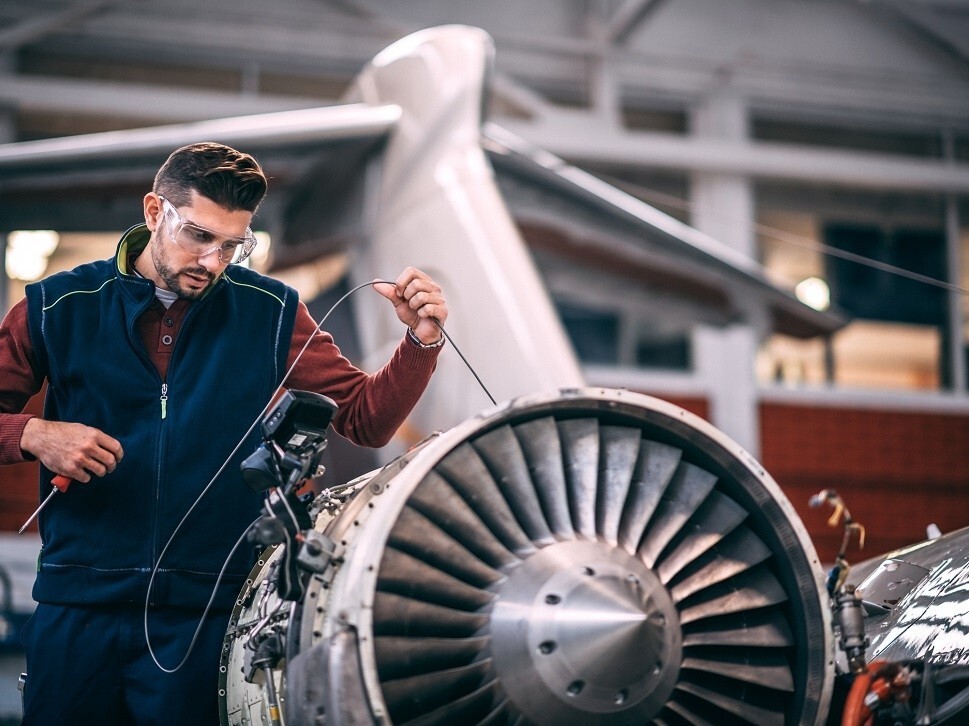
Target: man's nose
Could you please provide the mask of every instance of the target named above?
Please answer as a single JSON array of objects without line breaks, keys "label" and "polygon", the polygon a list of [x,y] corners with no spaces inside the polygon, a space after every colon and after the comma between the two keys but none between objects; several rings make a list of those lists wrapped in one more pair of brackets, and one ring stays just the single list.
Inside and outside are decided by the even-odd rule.
[{"label": "man's nose", "polygon": [[198,258],[198,263],[208,271],[214,274],[221,268],[223,263],[221,262],[217,249],[214,249],[209,252],[199,257]]}]

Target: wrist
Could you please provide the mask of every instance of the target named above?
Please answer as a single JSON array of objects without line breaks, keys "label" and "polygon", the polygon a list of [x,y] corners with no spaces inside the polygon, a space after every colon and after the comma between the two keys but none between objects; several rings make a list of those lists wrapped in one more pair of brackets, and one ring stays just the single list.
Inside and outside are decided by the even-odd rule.
[{"label": "wrist", "polygon": [[39,435],[40,428],[44,422],[41,418],[35,416],[31,416],[23,422],[18,443],[22,456],[27,460],[36,460],[36,454],[34,453],[36,437]]},{"label": "wrist", "polygon": [[410,340],[413,343],[419,347],[425,349],[430,349],[442,347],[445,341],[443,333],[437,341],[430,343],[424,343],[416,334],[412,328],[408,327],[407,330],[407,336]]}]

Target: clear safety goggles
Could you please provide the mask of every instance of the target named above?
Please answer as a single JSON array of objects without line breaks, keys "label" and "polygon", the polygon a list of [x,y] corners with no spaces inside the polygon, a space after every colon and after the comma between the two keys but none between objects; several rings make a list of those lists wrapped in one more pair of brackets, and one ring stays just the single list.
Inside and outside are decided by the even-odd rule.
[{"label": "clear safety goggles", "polygon": [[251,229],[247,228],[245,237],[227,237],[196,224],[182,217],[168,199],[160,195],[163,205],[163,213],[166,218],[170,216],[174,219],[170,227],[172,241],[186,253],[200,258],[215,253],[222,263],[239,263],[249,257],[256,245],[257,241]]}]

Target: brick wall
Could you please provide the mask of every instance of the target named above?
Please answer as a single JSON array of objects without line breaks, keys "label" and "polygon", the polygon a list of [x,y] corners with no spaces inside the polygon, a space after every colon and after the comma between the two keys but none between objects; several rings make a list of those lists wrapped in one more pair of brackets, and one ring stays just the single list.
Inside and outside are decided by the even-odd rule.
[{"label": "brick wall", "polygon": [[880,553],[925,539],[925,526],[934,522],[944,532],[969,525],[969,415],[868,410],[772,403],[760,404],[762,440],[761,462],[778,482],[802,518],[823,562],[833,561],[841,542],[842,530],[830,528],[825,523],[832,509],[809,509],[807,501],[821,489],[835,489],[844,500],[854,520],[866,526],[867,542],[863,552],[853,543],[847,553],[848,562],[859,562]]}]

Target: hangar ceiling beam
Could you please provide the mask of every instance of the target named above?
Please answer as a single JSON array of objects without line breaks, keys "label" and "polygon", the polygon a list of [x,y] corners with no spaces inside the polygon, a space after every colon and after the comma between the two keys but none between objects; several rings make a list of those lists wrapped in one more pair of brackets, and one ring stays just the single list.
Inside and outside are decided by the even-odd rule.
[{"label": "hangar ceiling beam", "polygon": [[[140,60],[163,59],[168,62],[180,61],[184,66],[198,64],[237,67],[244,61],[273,65],[280,70],[320,71],[330,67],[344,67],[353,72],[400,36],[363,27],[335,31],[310,22],[288,24],[280,22],[260,25],[256,37],[251,23],[227,18],[220,21],[186,23],[183,18],[162,14],[148,18],[113,12],[85,28],[82,34],[65,34],[57,39],[57,49],[96,57],[106,52]],[[152,26],[152,38],[146,37],[142,27],[148,21]]]},{"label": "hangar ceiling beam", "polygon": [[54,32],[70,26],[99,11],[109,6],[117,4],[118,0],[89,0],[85,2],[80,2],[70,6],[59,12],[51,13],[44,11],[40,12],[35,16],[16,25],[0,32],[0,51],[4,52],[11,51],[39,40]]},{"label": "hangar ceiling beam", "polygon": [[[966,165],[850,151],[757,142],[738,143],[696,139],[673,134],[628,131],[620,128],[604,129],[588,114],[569,115],[557,110],[533,121],[503,120],[501,124],[531,142],[573,162],[743,174],[767,178],[799,179],[806,182],[888,189],[892,188],[961,193],[969,192],[969,170]],[[253,96],[232,93],[77,80],[56,80],[7,76],[0,85],[0,104],[25,109],[64,113],[99,113],[146,119],[155,122],[182,122],[313,107],[312,99],[277,96]]]},{"label": "hangar ceiling beam", "polygon": [[[270,71],[352,77],[368,59],[386,45],[388,38],[364,33],[341,34],[310,28],[261,33],[257,46],[251,46],[251,27],[221,28],[217,34],[158,20],[157,39],[131,38],[130,25],[109,16],[84,31],[84,36],[56,35],[56,51],[84,58],[236,69],[255,63],[262,72]],[[842,67],[805,69],[797,64],[774,63],[756,68],[739,65],[731,68],[731,85],[751,102],[751,108],[800,117],[809,112],[816,116],[828,109],[831,118],[843,120],[847,115],[880,128],[887,123],[923,123],[934,128],[940,118],[955,126],[969,127],[969,101],[959,80],[945,77],[898,76]],[[576,64],[602,54],[602,44],[589,39],[496,34],[500,72],[532,94],[532,109],[548,88],[574,86]],[[619,46],[610,47],[610,72],[625,104],[691,104],[717,82],[719,65],[703,62],[690,65],[658,62],[654,57]],[[554,59],[536,65],[536,56]],[[837,85],[826,81],[837,76]]]},{"label": "hangar ceiling beam", "polygon": [[605,38],[614,43],[622,43],[625,39],[641,22],[645,17],[662,0],[626,0],[625,4],[621,5],[605,25]]},{"label": "hangar ceiling beam", "polygon": [[313,107],[320,105],[312,99],[280,96],[253,95],[205,90],[152,86],[114,82],[20,76],[3,76],[0,85],[0,105],[31,111],[109,115],[160,122],[172,122],[202,120]]},{"label": "hangar ceiling beam", "polygon": [[948,49],[963,61],[969,61],[969,39],[965,35],[962,28],[951,24],[933,8],[925,3],[916,3],[911,0],[880,0],[883,4],[889,7],[905,20],[914,24],[916,28],[929,35],[934,42],[941,42],[942,46]]},{"label": "hangar ceiling beam", "polygon": [[961,193],[969,193],[969,165],[944,161],[922,160],[908,157],[788,144],[749,141],[745,143],[654,132],[636,132],[576,124],[531,123],[508,119],[500,125],[539,147],[579,165],[588,164],[618,167],[653,167],[681,171],[731,174],[849,187]]}]

